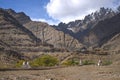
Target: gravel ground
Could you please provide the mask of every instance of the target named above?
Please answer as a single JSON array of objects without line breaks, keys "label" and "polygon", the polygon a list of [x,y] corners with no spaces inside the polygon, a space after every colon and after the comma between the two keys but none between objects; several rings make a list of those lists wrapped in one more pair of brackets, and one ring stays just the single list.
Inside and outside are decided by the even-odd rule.
[{"label": "gravel ground", "polygon": [[45,70],[27,70],[11,71],[0,71],[0,80],[120,80],[120,68],[119,70],[120,65],[117,65],[103,66],[87,65],[85,66],[80,66],[68,67],[55,69]]}]

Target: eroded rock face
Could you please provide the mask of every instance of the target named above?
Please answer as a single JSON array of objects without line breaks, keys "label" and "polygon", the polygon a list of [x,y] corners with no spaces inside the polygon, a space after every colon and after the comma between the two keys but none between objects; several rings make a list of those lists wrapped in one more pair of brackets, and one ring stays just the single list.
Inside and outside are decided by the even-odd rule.
[{"label": "eroded rock face", "polygon": [[[109,35],[109,31],[107,34],[107,31],[104,32],[100,31],[104,28],[106,30],[109,30],[108,27],[104,26],[104,23],[102,23],[108,19],[112,18],[114,16],[118,14],[116,13],[111,9],[106,8],[102,7],[101,9],[100,7],[100,10],[86,16],[85,17],[83,20],[78,20],[72,21],[67,24],[63,23],[60,23],[57,27],[58,30],[64,31],[64,32],[69,34],[78,40],[80,41],[78,42],[80,42],[87,46],[94,46],[92,45],[97,46],[100,42],[100,44],[103,43],[100,38],[100,37],[103,38],[107,38],[104,36],[106,35],[104,34]],[[97,29],[98,27],[99,25],[99,29]],[[93,31],[94,29],[95,33]],[[107,24],[109,24],[108,22]],[[103,27],[100,27],[101,26]]]},{"label": "eroded rock face", "polygon": [[[42,51],[46,50],[48,51],[55,48],[69,50],[70,51],[72,51],[76,49],[81,48],[82,44],[81,44],[75,39],[68,34],[63,33],[65,32],[59,31],[57,30],[52,27],[46,23],[40,22],[36,22],[32,21],[23,13],[17,13],[14,11],[10,9],[7,10],[1,9],[0,14],[1,14],[0,19],[1,19],[0,26],[1,24],[0,30],[1,36],[0,36],[2,40],[6,42],[15,49],[22,52],[37,51]],[[20,18],[24,18],[25,22],[24,20],[25,23],[20,22],[22,21]],[[53,46],[54,48],[50,48]]]},{"label": "eroded rock face", "polygon": [[10,47],[11,46],[6,43],[0,40],[0,66],[1,64],[0,68],[6,68],[4,67],[8,68],[7,67],[11,68],[14,64],[15,63],[19,60],[21,59],[25,59],[25,57],[21,54],[23,53],[18,52]]},{"label": "eroded rock face", "polygon": [[111,18],[103,20],[103,21],[98,22],[98,24],[96,24],[96,26],[89,31],[91,32],[88,32],[86,36],[83,37],[83,41],[86,37],[88,40],[87,40],[89,45],[92,46],[92,45],[96,45],[100,46],[104,44],[116,35],[120,33],[120,14],[117,15]]},{"label": "eroded rock face", "polygon": [[28,23],[23,26],[27,26],[25,27],[34,33],[34,35],[35,35],[43,41],[41,42],[46,42],[50,44],[54,45],[54,47],[59,48],[68,49],[69,50],[73,50],[79,48],[81,48],[83,45],[78,42],[78,40],[72,37],[68,34],[63,33],[65,32],[59,31],[57,30],[45,23],[39,22],[34,22],[32,21]]},{"label": "eroded rock face", "polygon": [[[120,33],[116,35],[112,38],[106,43],[101,47],[105,50],[115,51],[120,51]],[[118,52],[118,53],[119,53],[120,52]]]},{"label": "eroded rock face", "polygon": [[[0,14],[5,15],[0,17],[1,19],[1,26],[3,26],[4,26],[4,28],[2,27],[0,32],[3,34],[7,34],[6,33],[13,36],[13,34],[18,34],[21,39],[17,39],[19,38],[15,36],[13,43],[12,41],[11,43],[9,39],[8,42],[15,45],[16,45],[20,46],[24,44],[24,46],[32,46],[39,43],[36,43],[40,41],[41,43],[39,44],[44,44],[44,43],[55,48],[66,49],[70,51],[81,48],[84,45],[88,47],[99,47],[103,45],[111,39],[116,35],[119,34],[120,31],[119,24],[120,26],[119,19],[120,21],[119,17],[120,17],[118,13],[116,13],[111,9],[106,8],[106,10],[103,6],[103,8],[100,8],[100,10],[86,16],[85,17],[83,20],[78,20],[67,23],[69,24],[61,23],[57,26],[51,26],[46,23],[43,22],[39,22],[31,21],[31,19],[25,14],[23,12],[17,13],[11,9],[9,9],[3,10],[7,12],[7,19],[6,16],[5,18],[6,14],[2,13]],[[35,49],[35,52],[37,48],[37,51],[39,48],[42,49],[42,48],[38,47]],[[2,40],[8,40],[3,37],[0,37],[4,39]],[[30,52],[32,49],[33,48],[28,49]],[[19,41],[16,43],[14,42]],[[34,46],[33,50],[35,48]],[[9,28],[9,32],[8,30]],[[13,40],[12,38],[11,40]],[[11,16],[13,17],[10,17]],[[2,30],[3,29],[3,32]],[[5,30],[7,31],[4,31]],[[19,45],[18,44],[19,42]]]},{"label": "eroded rock face", "polygon": [[1,9],[0,10],[0,40],[3,41],[9,45],[16,50],[20,51],[29,50],[28,47],[31,46],[35,46],[35,44],[37,40],[39,44],[40,43],[40,39],[37,39],[32,32],[27,29],[23,26],[13,17],[7,12],[5,10]]}]

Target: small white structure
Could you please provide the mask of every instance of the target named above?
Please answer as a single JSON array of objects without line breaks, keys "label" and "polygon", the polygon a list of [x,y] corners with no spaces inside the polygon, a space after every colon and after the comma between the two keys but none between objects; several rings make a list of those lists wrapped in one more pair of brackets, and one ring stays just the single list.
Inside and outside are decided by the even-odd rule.
[{"label": "small white structure", "polygon": [[99,60],[97,65],[100,66],[102,65],[102,61],[100,60]]},{"label": "small white structure", "polygon": [[49,78],[51,79],[44,79],[47,80],[53,80],[53,78]]},{"label": "small white structure", "polygon": [[27,63],[27,67],[30,68],[32,67],[30,65],[28,61]]},{"label": "small white structure", "polygon": [[79,64],[81,67],[82,63],[82,60],[80,59]]},{"label": "small white structure", "polygon": [[25,65],[25,61],[24,61],[22,65]]},{"label": "small white structure", "polygon": [[47,80],[52,80],[50,79],[44,79]]},{"label": "small white structure", "polygon": [[30,66],[28,61],[24,61],[22,67],[23,68],[28,69],[32,67]]}]

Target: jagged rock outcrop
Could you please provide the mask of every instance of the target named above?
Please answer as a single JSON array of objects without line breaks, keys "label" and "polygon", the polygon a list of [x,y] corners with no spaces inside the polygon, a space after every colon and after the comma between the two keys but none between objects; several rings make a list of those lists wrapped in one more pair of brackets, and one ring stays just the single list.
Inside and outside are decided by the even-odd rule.
[{"label": "jagged rock outcrop", "polygon": [[[119,21],[115,22],[115,18],[116,20],[120,20],[116,18],[118,17],[113,18],[111,18],[115,16],[119,13],[117,12],[115,12],[111,9],[102,7],[101,9],[100,7],[100,10],[86,16],[85,17],[83,20],[78,20],[67,23],[69,24],[61,23],[57,26],[52,26],[58,29],[59,30],[64,31],[64,32],[69,34],[75,38],[79,40],[79,42],[80,42],[87,46],[87,47],[94,46],[100,46],[110,39],[111,36],[111,38],[116,34],[113,32],[118,31],[119,33],[118,28],[118,26],[117,25]],[[107,27],[110,26],[112,27]]]},{"label": "jagged rock outcrop", "polygon": [[35,35],[42,40],[43,44],[44,42],[47,43],[54,45],[55,48],[65,49],[71,51],[75,50],[76,49],[81,48],[83,45],[82,44],[78,42],[79,41],[68,34],[66,34],[62,31],[59,31],[55,29],[46,23],[40,22],[34,22],[32,21],[28,23],[23,26],[27,26],[25,27],[34,33],[34,35]]},{"label": "jagged rock outcrop", "polygon": [[65,31],[69,30],[70,34],[72,30],[73,34],[76,33],[75,35],[83,34],[81,33],[83,32],[94,27],[99,21],[109,18],[113,17],[113,16],[117,14],[111,9],[107,8],[106,9],[103,7],[101,8],[100,9],[100,10],[90,14],[86,16],[85,17],[83,20],[78,20],[72,21],[67,24],[63,23],[61,23],[57,26],[55,27],[59,30],[64,30],[62,31],[67,30]]},{"label": "jagged rock outcrop", "polygon": [[120,14],[118,14],[112,17],[113,18],[106,19],[102,21],[98,22],[99,23],[95,25],[83,38],[84,43],[88,43],[85,45],[94,46],[92,45],[97,46],[102,46],[104,44],[116,35],[120,33]]}]

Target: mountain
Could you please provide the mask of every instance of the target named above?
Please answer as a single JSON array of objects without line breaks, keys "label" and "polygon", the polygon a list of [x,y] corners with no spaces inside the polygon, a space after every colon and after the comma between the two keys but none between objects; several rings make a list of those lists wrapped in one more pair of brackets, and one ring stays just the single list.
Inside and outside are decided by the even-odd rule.
[{"label": "mountain", "polygon": [[107,53],[104,51],[110,51],[110,53],[114,53],[112,52],[119,53],[120,51],[120,6],[118,12],[113,11],[112,9],[104,8],[100,8],[100,10],[88,15],[82,20],[78,20],[72,21],[67,24],[61,22],[58,26],[54,25],[50,25],[44,22],[42,22],[32,21],[29,16],[28,16],[23,12],[18,12],[18,13],[11,9],[4,9],[0,8],[0,65],[5,66],[6,66],[16,67],[12,65],[14,64],[21,59],[29,60],[27,59],[32,59],[38,56],[40,56],[41,52],[43,53],[52,52],[67,52],[86,51],[86,49],[93,49],[91,50],[86,52],[89,53],[97,53],[97,51],[96,50],[100,48],[100,51],[98,50],[99,53]]},{"label": "mountain", "polygon": [[14,57],[18,59],[21,59],[23,56],[22,55],[11,48],[10,45],[9,45],[6,43],[0,40],[0,55],[4,56],[2,55],[6,56],[4,55]]},{"label": "mountain", "polygon": [[[120,33],[117,34],[113,37],[101,47],[105,50],[115,51],[120,51]],[[120,52],[118,52],[118,53],[119,53]]]},{"label": "mountain", "polygon": [[32,47],[36,46],[36,41],[39,45],[41,41],[41,40],[37,38],[34,34],[23,26],[11,15],[3,9],[0,9],[0,40],[6,43],[12,47],[10,48],[14,48],[13,49],[18,51],[19,52],[30,51]]},{"label": "mountain", "polygon": [[120,25],[119,22],[119,12],[116,12],[111,9],[102,7],[101,9],[100,7],[100,10],[90,14],[86,16],[85,17],[83,20],[78,20],[72,21],[67,24],[63,23],[58,24],[58,26],[52,26],[58,30],[63,31],[65,33],[69,34],[75,38],[81,43],[84,45],[86,45],[86,47],[99,47],[101,46],[108,41],[115,35],[116,35],[120,32],[119,29],[120,29],[119,26]]},{"label": "mountain", "polygon": [[24,24],[30,21],[31,21],[30,17],[25,14],[24,12],[20,12],[16,13],[14,10],[10,9],[5,9],[6,13],[7,12],[15,18],[20,24]]},{"label": "mountain", "polygon": [[[43,51],[48,51],[52,50],[53,52],[56,48],[59,52],[59,49],[63,51],[72,51],[79,50],[84,47],[100,47],[104,48],[107,45],[109,45],[118,41],[119,40],[119,36],[118,35],[118,39],[112,42],[110,41],[114,39],[115,35],[116,36],[120,33],[120,29],[119,27],[120,23],[119,22],[120,18],[119,12],[116,12],[111,9],[102,7],[100,10],[90,14],[86,16],[85,17],[83,20],[78,20],[72,21],[67,24],[61,22],[58,26],[53,25],[53,26],[43,22],[32,21],[26,14],[22,12],[18,12],[18,13],[11,9],[1,9],[1,18],[0,16],[1,21],[0,25],[1,25],[0,29],[1,28],[0,32],[2,36],[0,40],[4,41],[15,49],[19,51],[25,52],[36,51],[36,52]],[[19,35],[19,37],[17,36],[15,35]],[[8,35],[5,34],[10,34]],[[5,38],[4,35],[6,36]],[[9,28],[9,32],[8,30]]]},{"label": "mountain", "polygon": [[25,59],[25,57],[21,54],[23,53],[20,53],[14,50],[9,46],[11,45],[9,45],[4,42],[0,40],[0,68],[6,68],[8,66],[12,66],[12,64],[17,62],[18,60]]},{"label": "mountain", "polygon": [[[16,13],[14,10],[10,9],[4,9],[4,10],[2,9],[7,15],[3,17],[7,18],[5,19],[10,19],[10,21],[11,23],[11,20],[15,20],[13,21],[12,22],[16,24],[16,23],[18,24],[14,26],[18,29],[17,30],[19,29],[17,28],[20,28],[22,32],[20,32],[22,33],[17,33],[21,31],[17,31],[15,30],[14,29],[14,34],[11,34],[11,36],[15,35],[15,34],[17,35],[18,34],[18,37],[16,36],[16,39],[12,39],[12,43],[11,45],[15,46],[14,48],[16,49],[17,47],[21,48],[18,50],[24,52],[28,51],[26,52],[35,51],[50,51],[62,49],[62,51],[66,50],[68,51],[72,51],[76,49],[76,50],[84,46],[82,44],[78,42],[79,41],[68,34],[66,34],[62,31],[59,31],[55,29],[51,26],[46,23],[42,22],[38,22],[32,21],[31,20],[25,13],[21,12]],[[7,27],[8,25],[7,23],[3,23],[5,24],[2,28],[6,25]],[[9,15],[10,16],[13,18],[11,19],[7,16]],[[6,30],[7,31],[2,31],[6,34],[5,32],[10,32]],[[10,23],[10,24],[13,28],[13,24]],[[7,40],[7,39],[2,38],[4,39],[1,40]],[[20,40],[18,39],[19,36]],[[10,40],[7,41],[11,42],[10,41]],[[3,22],[5,22],[4,20]],[[8,22],[7,20],[6,22]],[[8,36],[10,36],[9,34]],[[25,39],[22,39],[23,38]],[[17,41],[19,42],[16,42]]]},{"label": "mountain", "polygon": [[120,33],[120,14],[118,14],[108,19],[104,19],[104,20],[98,22],[86,35],[82,38],[85,44],[86,43],[88,44],[86,45],[92,46],[92,45],[96,46],[100,46],[107,42],[108,41],[116,35]]},{"label": "mountain", "polygon": [[36,22],[32,21],[23,25],[32,32],[35,34],[33,35],[35,35],[42,40],[43,43],[48,43],[54,45],[55,48],[66,49],[64,50],[72,51],[78,49],[79,49],[84,46],[82,44],[78,42],[78,40],[68,34],[66,34],[62,31],[57,30],[46,23],[40,22]]},{"label": "mountain", "polygon": [[[81,33],[95,26],[99,21],[109,18],[113,17],[113,16],[117,14],[111,9],[107,8],[105,9],[104,7],[100,8],[100,9],[100,10],[90,14],[86,16],[85,17],[83,20],[78,20],[72,21],[67,24],[63,23],[62,22],[58,24],[59,25],[55,27],[58,29],[59,30],[66,30],[67,32],[67,30],[71,33],[72,30],[73,34],[78,35],[76,34],[80,34],[81,31]],[[56,26],[52,26],[54,27]]]}]

